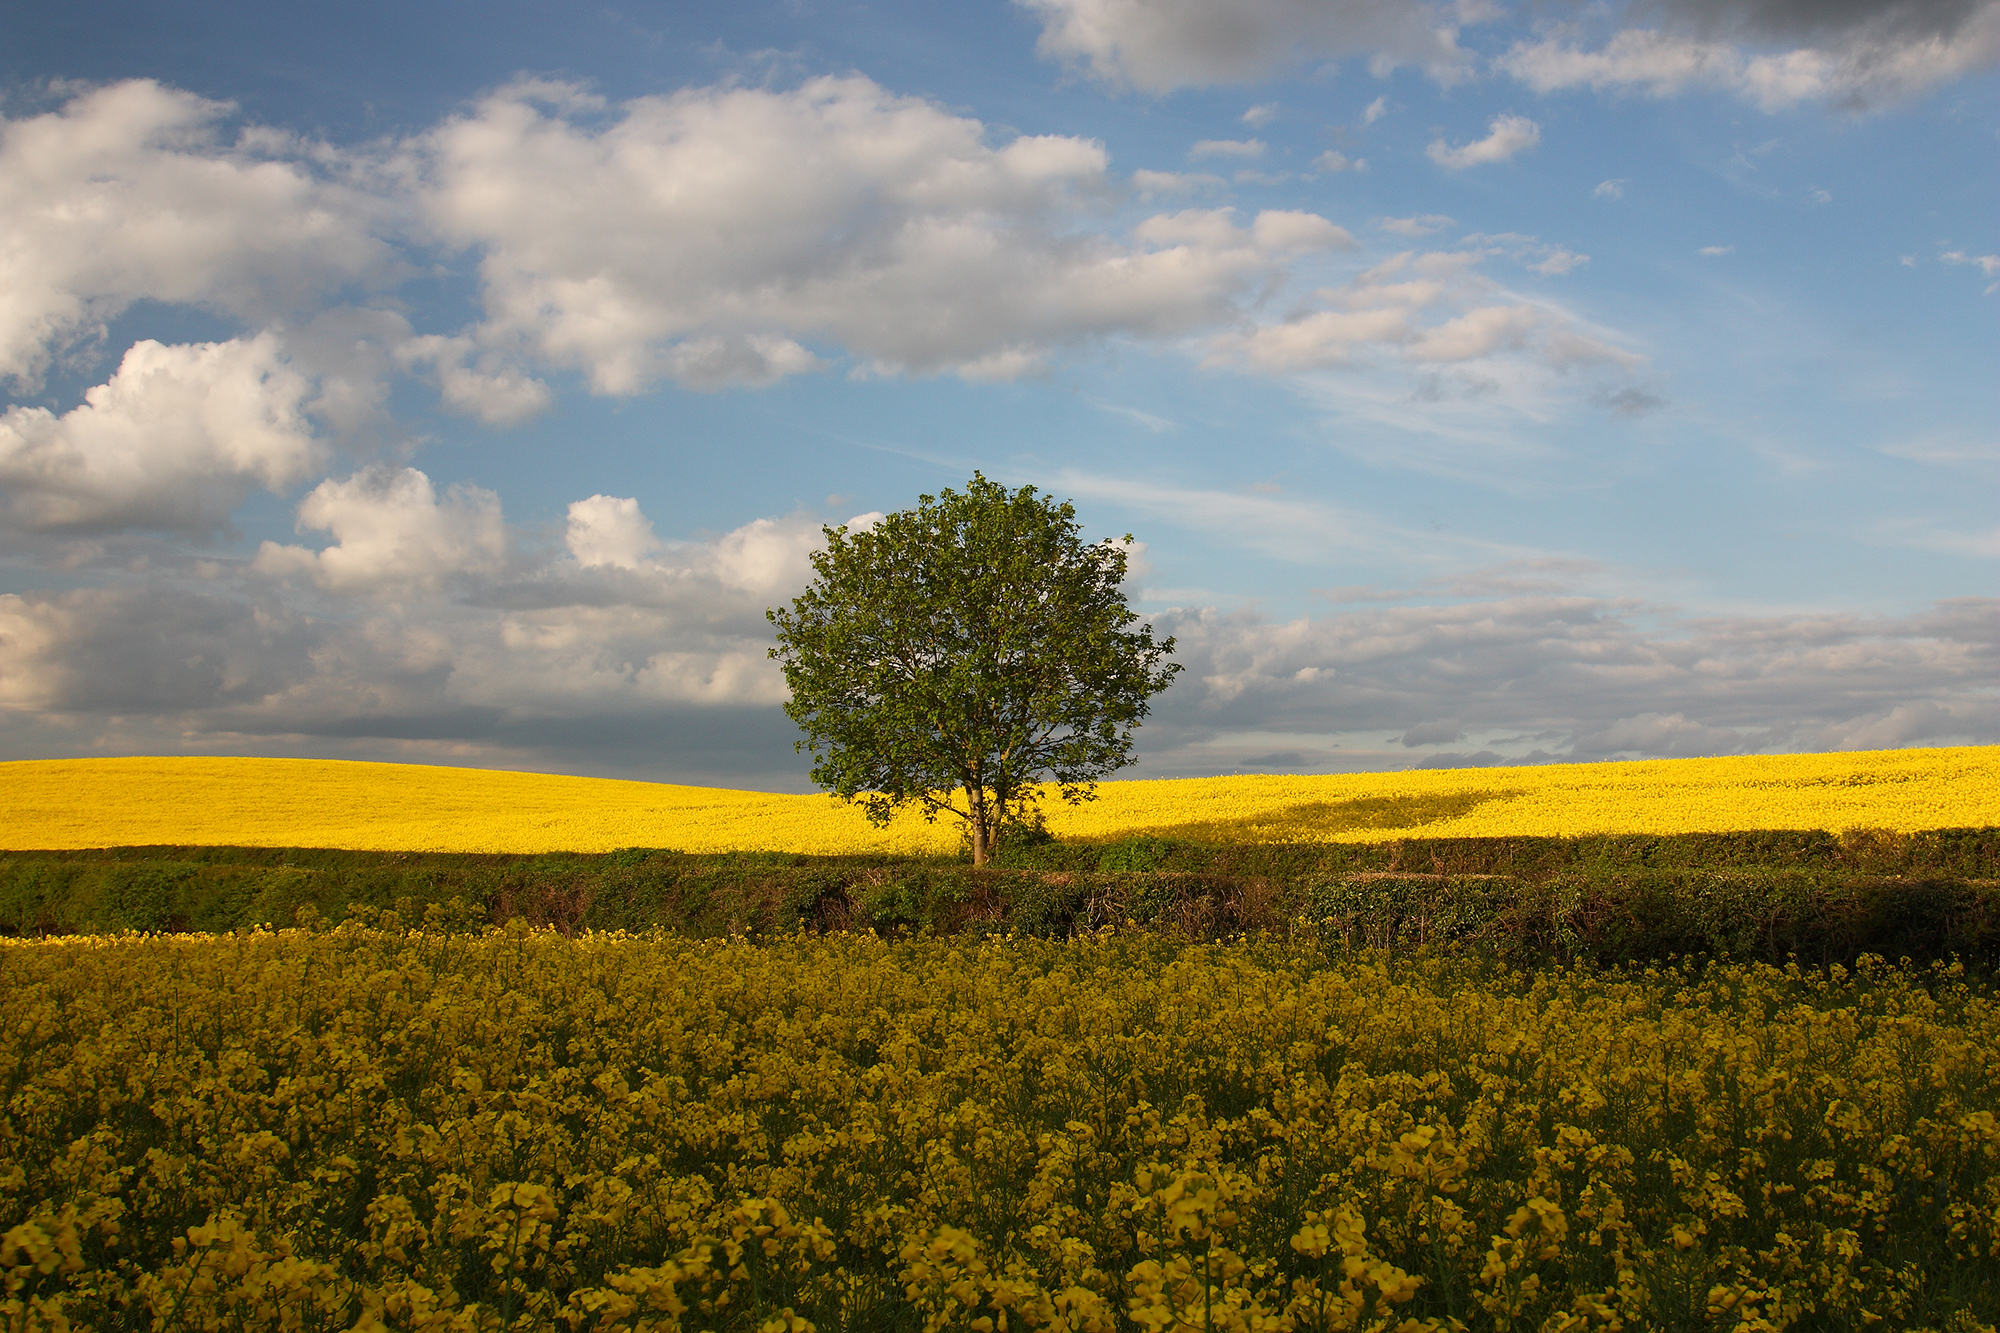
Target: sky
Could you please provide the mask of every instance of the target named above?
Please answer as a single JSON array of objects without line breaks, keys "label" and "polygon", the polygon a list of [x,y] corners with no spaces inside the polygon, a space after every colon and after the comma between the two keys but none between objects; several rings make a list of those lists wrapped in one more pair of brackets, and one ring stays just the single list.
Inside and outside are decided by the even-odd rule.
[{"label": "sky", "polygon": [[1134,539],[1130,599],[1186,668],[1138,733],[1134,777],[1300,773],[2000,742],[2000,0],[1634,0],[1630,3],[1373,0],[745,0],[732,4],[71,2],[0,9],[0,759],[129,754],[261,754],[441,763],[805,791],[765,612],[803,589],[823,525],[868,520],[980,473],[1073,501],[1086,536]]}]

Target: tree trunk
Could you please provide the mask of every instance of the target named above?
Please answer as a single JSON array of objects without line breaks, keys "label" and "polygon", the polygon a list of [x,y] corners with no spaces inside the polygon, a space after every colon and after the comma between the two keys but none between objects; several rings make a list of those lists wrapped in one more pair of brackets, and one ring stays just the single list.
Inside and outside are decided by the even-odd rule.
[{"label": "tree trunk", "polygon": [[990,854],[994,830],[991,825],[985,790],[969,786],[967,791],[970,828],[974,867],[984,867]]}]

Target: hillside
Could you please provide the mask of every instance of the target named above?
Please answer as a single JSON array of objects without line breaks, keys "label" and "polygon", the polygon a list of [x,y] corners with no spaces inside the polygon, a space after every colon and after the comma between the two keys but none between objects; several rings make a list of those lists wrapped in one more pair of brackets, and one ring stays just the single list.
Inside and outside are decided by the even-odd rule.
[{"label": "hillside", "polygon": [[[430,766],[267,758],[141,757],[0,763],[0,848],[61,850],[114,846],[314,847],[352,850],[531,854],[650,847],[697,853],[768,851],[815,855],[937,855],[957,849],[957,829],[908,816],[881,830],[825,795],[784,795],[617,780]],[[1109,842],[1141,835],[1198,843],[1366,843],[1404,837],[1536,837],[1867,828],[1900,832],[2000,825],[2000,746],[1297,777],[1257,776],[1107,782],[1085,807],[1048,806],[1050,831],[1061,841]]]}]

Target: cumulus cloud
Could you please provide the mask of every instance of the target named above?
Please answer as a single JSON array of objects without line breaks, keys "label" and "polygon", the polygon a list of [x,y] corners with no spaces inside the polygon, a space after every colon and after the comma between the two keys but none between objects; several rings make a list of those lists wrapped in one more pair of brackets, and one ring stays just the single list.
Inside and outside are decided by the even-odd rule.
[{"label": "cumulus cloud", "polygon": [[182,588],[118,586],[0,596],[0,715],[84,715],[99,735],[115,727],[118,715],[178,712],[257,703],[312,670],[311,655],[318,637],[312,625],[278,605]]},{"label": "cumulus cloud", "polygon": [[1107,83],[1163,94],[1176,88],[1250,82],[1305,60],[1365,56],[1383,73],[1399,64],[1421,65],[1446,82],[1461,77],[1469,58],[1457,45],[1457,22],[1497,16],[1482,5],[1459,5],[1457,15],[1411,0],[1098,0],[1016,0],[1043,21],[1037,49],[1043,56],[1082,66]]},{"label": "cumulus cloud", "polygon": [[123,529],[176,530],[198,534],[222,528],[253,486],[278,491],[303,478],[322,452],[304,411],[314,385],[289,366],[269,334],[249,339],[171,346],[148,340],[132,345],[109,380],[88,390],[81,405],[59,416],[44,408],[13,406],[0,415],[0,523],[19,532],[90,535]]},{"label": "cumulus cloud", "polygon": [[450,409],[495,426],[513,426],[539,415],[549,407],[553,397],[548,385],[493,349],[482,349],[468,336],[425,335],[404,340],[394,349],[398,360],[408,370],[428,370],[437,380],[443,404]]},{"label": "cumulus cloud", "polygon": [[[1284,257],[1235,232],[1224,247],[1121,231],[1106,221],[1124,192],[1100,143],[1053,134],[993,143],[981,122],[854,78],[813,80],[791,90],[708,87],[610,105],[568,85],[524,80],[428,132],[365,152],[330,147],[253,125],[231,131],[233,108],[142,80],[76,94],[56,111],[1,123],[0,374],[27,386],[137,300],[195,305],[273,332],[320,393],[307,407],[337,434],[384,430],[389,375],[429,378],[447,408],[495,425],[518,424],[549,407],[551,370],[579,369],[599,393],[634,394],[665,378],[699,390],[766,385],[846,359],[860,372],[1005,379],[1038,372],[1059,348],[1106,338],[1172,339],[1236,319],[1240,304],[1282,278]],[[482,320],[456,332],[415,331],[399,313],[342,306],[356,286],[392,286],[416,270],[401,257],[440,241],[475,261]],[[1139,172],[1131,181],[1141,196],[1221,183],[1209,176]],[[1202,145],[1201,155],[1253,156],[1263,145],[1250,139]]]},{"label": "cumulus cloud", "polygon": [[1520,152],[1539,144],[1540,128],[1534,121],[1518,115],[1504,114],[1493,117],[1486,137],[1454,148],[1441,139],[1434,140],[1426,150],[1431,160],[1449,169],[1459,170],[1476,165],[1507,162]]},{"label": "cumulus cloud", "polygon": [[1257,245],[1274,253],[1332,250],[1352,250],[1358,248],[1358,242],[1347,230],[1316,214],[1298,210],[1264,210],[1256,216],[1251,230]]},{"label": "cumulus cloud", "polygon": [[223,130],[234,108],[143,79],[80,93],[56,111],[0,122],[0,314],[0,375],[32,386],[62,349],[101,332],[105,322],[139,299],[189,303],[260,324],[314,304],[349,283],[386,281],[399,268],[393,251],[377,234],[390,210],[380,193],[359,187],[355,161],[337,151],[252,126],[230,138]]},{"label": "cumulus cloud", "polygon": [[643,515],[636,498],[620,498],[598,494],[568,505],[566,546],[579,565],[586,567],[608,566],[634,569],[661,546],[650,521]]},{"label": "cumulus cloud", "polygon": [[320,550],[264,542],[255,557],[254,568],[270,575],[306,574],[323,588],[343,593],[370,592],[400,593],[434,586],[453,576],[497,571],[505,557],[506,537],[497,495],[467,483],[454,483],[440,498],[427,474],[411,467],[371,467],[344,480],[323,480],[297,507],[300,531],[326,531],[334,543]]},{"label": "cumulus cloud", "polygon": [[1659,27],[1626,27],[1598,43],[1571,27],[1515,44],[1494,66],[1539,92],[1578,87],[1637,91],[1662,98],[1698,88],[1730,92],[1768,111],[1817,100],[1859,110],[1913,97],[2000,62],[2000,0],[1896,0],[1824,5],[1785,0],[1666,0],[1657,4],[1632,7],[1625,16],[1661,20]]},{"label": "cumulus cloud", "polygon": [[[920,99],[892,95],[865,78],[818,78],[790,91],[712,87],[603,107],[564,85],[509,85],[424,138],[414,151],[426,214],[445,237],[478,253],[486,318],[472,335],[483,349],[521,349],[545,363],[582,369],[598,392],[629,395],[665,377],[699,388],[765,384],[821,366],[823,351],[845,353],[873,372],[1009,378],[1035,370],[1054,346],[1116,335],[1171,337],[1230,317],[1236,298],[1273,273],[1273,259],[1250,245],[1160,240],[1158,228],[1121,243],[1094,224],[1095,209],[1112,188],[1101,144],[1062,136],[1024,136],[994,148],[982,124]],[[1171,183],[1148,175],[1142,189]]]},{"label": "cumulus cloud", "polygon": [[[794,89],[705,88],[611,104],[566,84],[519,81],[430,131],[363,157],[251,127],[224,141],[229,108],[140,81],[75,96],[58,112],[8,123],[4,153],[48,198],[5,197],[29,241],[8,251],[30,276],[0,297],[0,356],[27,375],[120,305],[143,297],[197,304],[267,323],[266,332],[236,340],[315,389],[273,407],[320,421],[333,442],[396,434],[386,406],[397,373],[433,381],[444,406],[496,426],[516,425],[550,407],[550,371],[578,369],[599,393],[635,394],[664,379],[702,390],[765,385],[847,361],[855,374],[952,374],[974,381],[1038,374],[1062,348],[1120,337],[1169,342],[1236,325],[1280,288],[1301,256],[1356,246],[1348,231],[1310,212],[1275,209],[1244,219],[1226,209],[1168,211],[1121,228],[1107,221],[1122,197],[1101,144],[1056,135],[993,143],[981,122],[850,77],[812,80]],[[453,333],[419,332],[397,311],[338,304],[335,289],[398,272],[396,252],[436,238],[474,258],[483,319]],[[49,467],[78,430],[107,411],[89,405],[61,421],[20,418],[12,446],[16,467]],[[269,459],[213,489],[202,523],[241,499],[243,477],[281,486],[299,477]],[[1140,171],[1131,180],[1141,197],[1218,183],[1209,177]],[[1246,156],[1263,145],[1249,139],[1198,144],[1197,155]],[[1553,248],[1538,260],[1542,273],[1561,273],[1583,259]],[[49,483],[14,506],[25,514],[48,512]],[[1415,235],[1447,220],[1425,216],[1382,224]],[[273,394],[297,384],[273,368],[263,384]],[[1468,161],[1498,150],[1474,145],[1453,151]],[[1335,154],[1320,169],[1361,167]],[[68,213],[97,220],[64,231]]]},{"label": "cumulus cloud", "polygon": [[[658,777],[799,785],[781,675],[764,653],[770,639],[763,609],[805,586],[821,526],[804,516],[759,519],[705,542],[662,542],[634,498],[596,495],[570,505],[563,543],[551,549],[506,526],[493,496],[470,486],[439,489],[415,469],[380,468],[319,486],[300,507],[300,528],[332,535],[325,550],[267,544],[250,566],[185,579],[168,573],[101,588],[0,596],[0,741],[11,754],[183,750],[388,755],[453,762],[552,763],[586,771],[626,770]],[[879,513],[851,517],[849,528],[868,527]]]}]

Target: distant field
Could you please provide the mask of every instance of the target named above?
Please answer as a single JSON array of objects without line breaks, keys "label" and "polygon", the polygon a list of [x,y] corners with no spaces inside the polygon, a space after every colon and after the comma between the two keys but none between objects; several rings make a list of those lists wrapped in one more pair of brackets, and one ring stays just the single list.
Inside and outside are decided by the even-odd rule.
[{"label": "distant field", "polygon": [[[25,761],[0,764],[0,848],[51,849],[170,844],[524,853],[658,847],[697,852],[759,850],[822,854],[917,854],[955,850],[959,832],[949,820],[928,826],[912,815],[881,831],[832,798],[445,767],[283,759],[177,757]],[[1661,834],[1769,829],[1925,829],[2000,825],[2000,746],[1304,777],[1234,777],[1104,783],[1097,801],[1077,809],[1049,802],[1049,827],[1061,840],[1108,841],[1144,833],[1196,842],[1370,842],[1399,837],[1576,836],[1605,833]]]}]

